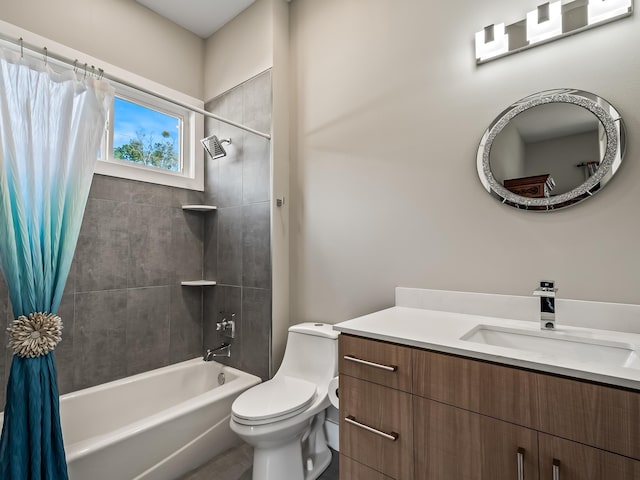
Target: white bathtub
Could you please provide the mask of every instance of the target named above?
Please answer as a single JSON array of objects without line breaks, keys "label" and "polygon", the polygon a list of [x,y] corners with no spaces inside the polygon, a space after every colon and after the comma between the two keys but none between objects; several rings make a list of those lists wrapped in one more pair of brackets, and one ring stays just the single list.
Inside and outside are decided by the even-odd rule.
[{"label": "white bathtub", "polygon": [[[61,396],[61,419],[70,480],[174,480],[241,441],[229,428],[231,404],[238,395],[261,381],[258,377],[212,362],[205,362],[198,358]],[[220,373],[224,373],[225,383],[219,386],[218,377]]]}]

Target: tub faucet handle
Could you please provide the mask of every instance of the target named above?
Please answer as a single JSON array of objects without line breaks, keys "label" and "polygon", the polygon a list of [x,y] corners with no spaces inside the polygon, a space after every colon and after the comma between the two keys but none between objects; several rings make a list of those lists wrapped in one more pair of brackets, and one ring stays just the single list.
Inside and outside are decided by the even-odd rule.
[{"label": "tub faucet handle", "polygon": [[235,313],[231,313],[231,320],[227,320],[226,317],[220,322],[216,324],[216,330],[221,331],[224,336],[231,338],[235,338]]}]

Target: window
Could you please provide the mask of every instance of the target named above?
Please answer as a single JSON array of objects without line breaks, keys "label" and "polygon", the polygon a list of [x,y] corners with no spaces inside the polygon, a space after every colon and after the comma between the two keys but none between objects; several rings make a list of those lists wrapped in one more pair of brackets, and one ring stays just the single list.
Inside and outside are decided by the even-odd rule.
[{"label": "window", "polygon": [[182,118],[168,114],[159,111],[116,96],[113,107],[112,152],[113,159],[132,162],[137,164],[174,172],[182,172],[181,143]]},{"label": "window", "polygon": [[201,151],[196,148],[196,139],[201,137],[203,122],[199,115],[183,107],[149,94],[121,85],[115,85],[116,91],[96,172],[112,176],[198,190],[203,189],[203,156]]},{"label": "window", "polygon": [[[82,63],[99,66],[111,77],[121,79],[122,83],[112,82],[117,98],[112,106],[95,171],[100,174],[200,191],[204,190],[204,152],[199,142],[204,135],[204,119],[202,115],[159,97],[125,85],[134,85],[185,105],[190,105],[201,111],[204,105],[202,100],[111,64],[82,52],[29,32],[8,23],[0,21],[0,36],[17,39],[26,34],[38,44],[47,45],[51,50],[68,59],[82,59]],[[140,161],[131,148],[116,149],[137,138],[138,131],[143,136],[148,147],[151,140],[151,154],[156,143],[161,143],[157,148],[174,161],[160,162],[156,158]],[[70,67],[66,62],[60,62],[51,56],[47,61],[64,71]],[[3,46],[20,53],[20,46]],[[28,48],[24,53],[28,57],[34,55]],[[174,152],[169,152],[169,140]],[[38,53],[35,58],[42,59]]]}]

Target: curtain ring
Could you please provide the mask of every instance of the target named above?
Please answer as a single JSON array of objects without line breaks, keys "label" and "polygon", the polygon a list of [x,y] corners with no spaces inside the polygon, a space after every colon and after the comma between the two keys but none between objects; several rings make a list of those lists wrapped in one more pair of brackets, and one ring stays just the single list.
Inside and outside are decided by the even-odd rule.
[{"label": "curtain ring", "polygon": [[93,64],[91,67],[91,76],[95,78],[96,77],[95,72],[95,67]]},{"label": "curtain ring", "polygon": [[78,65],[78,59],[75,59],[74,62],[73,67],[74,65],[74,70],[73,68],[74,73],[77,73],[78,69],[77,63]]},{"label": "curtain ring", "polygon": [[87,69],[88,65],[86,62],[84,65],[84,75],[83,80],[86,79],[87,73]]},{"label": "curtain ring", "polygon": [[21,58],[24,58],[24,42],[22,37],[19,38],[20,46]]},{"label": "curtain ring", "polygon": [[48,63],[48,50],[46,46],[44,48],[44,61],[46,67]]},{"label": "curtain ring", "polygon": [[101,80],[103,79],[104,75],[104,70],[101,68],[98,69],[99,73],[98,79]]}]

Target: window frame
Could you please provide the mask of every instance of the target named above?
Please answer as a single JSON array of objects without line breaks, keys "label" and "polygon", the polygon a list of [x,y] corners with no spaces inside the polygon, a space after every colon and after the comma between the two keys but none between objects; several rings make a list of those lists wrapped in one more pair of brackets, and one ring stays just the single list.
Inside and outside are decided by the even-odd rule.
[{"label": "window frame", "polygon": [[114,83],[115,96],[129,102],[178,118],[180,122],[180,171],[171,171],[113,158],[114,118],[114,103],[109,110],[109,117],[105,130],[102,147],[104,154],[96,163],[95,173],[175,187],[202,191],[204,187],[204,155],[197,155],[197,139],[202,136],[204,122],[202,116],[184,107],[137,89],[122,84]]},{"label": "window frame", "polygon": [[[7,22],[0,20],[0,34],[9,38],[29,38],[33,44],[46,45],[59,55],[68,59],[81,59],[80,65],[84,63],[99,66],[113,78],[119,79],[122,83],[108,81],[117,92],[126,92],[126,87],[145,96],[152,105],[167,106],[174,106],[178,103],[203,110],[204,104],[202,98],[197,98],[115,65],[93,56]],[[189,112],[190,130],[183,132],[183,142],[189,147],[189,155],[184,158],[191,161],[190,168],[184,168],[184,174],[180,176],[159,170],[155,173],[148,168],[144,169],[132,163],[121,165],[111,162],[100,160],[96,162],[94,173],[116,177],[199,191],[204,191],[204,168],[205,154],[199,143],[200,139],[204,137],[204,118],[202,114],[185,109]],[[175,102],[164,100],[160,97],[176,100]],[[14,50],[19,51],[19,47],[15,46]],[[131,85],[135,87],[127,87],[123,84]],[[24,55],[31,55],[27,50]],[[63,68],[70,68],[66,63]],[[108,152],[103,144],[103,151]],[[157,94],[146,93],[143,90]],[[54,59],[49,60],[55,64]]]}]

